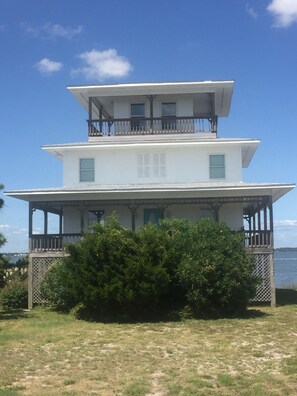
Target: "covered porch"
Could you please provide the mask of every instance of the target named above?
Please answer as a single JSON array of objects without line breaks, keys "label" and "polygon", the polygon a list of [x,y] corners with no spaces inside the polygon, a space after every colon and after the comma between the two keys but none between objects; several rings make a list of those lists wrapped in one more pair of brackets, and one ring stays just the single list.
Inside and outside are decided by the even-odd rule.
[{"label": "covered porch", "polygon": [[[228,222],[224,213],[224,208],[234,206],[234,217],[242,216],[241,226],[233,227],[235,232],[242,232],[244,245],[249,248],[273,249],[273,218],[272,197],[267,195],[260,196],[185,198],[157,198],[143,199],[139,198],[123,199],[68,201],[50,201],[46,202],[38,201],[29,203],[29,252],[63,251],[67,244],[79,241],[84,231],[90,229],[91,225],[87,217],[91,213],[93,221],[104,222],[110,214],[119,212],[124,219],[122,223],[130,229],[135,230],[149,221],[156,222],[160,219],[166,219],[182,217],[194,220],[207,216],[212,218],[216,221],[223,221]],[[66,226],[64,217],[69,213],[69,209],[76,212],[76,216],[79,222],[79,228],[72,232],[65,231]],[[49,233],[48,217],[51,213],[58,216],[59,233]],[[43,219],[43,233],[34,233],[34,214],[37,211],[41,212]],[[237,214],[240,207],[241,213]],[[188,216],[190,211],[193,216]]]}]

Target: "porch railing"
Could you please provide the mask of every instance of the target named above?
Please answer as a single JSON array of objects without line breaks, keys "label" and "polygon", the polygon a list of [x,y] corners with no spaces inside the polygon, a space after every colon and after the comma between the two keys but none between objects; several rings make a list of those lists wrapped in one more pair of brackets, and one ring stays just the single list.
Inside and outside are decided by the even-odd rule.
[{"label": "porch railing", "polygon": [[[30,252],[59,251],[63,251],[66,244],[71,243],[77,243],[81,239],[82,235],[81,233],[69,233],[65,234],[47,234],[49,235],[38,234],[32,235],[30,239]],[[272,240],[271,232],[262,230],[254,231],[244,230],[244,242],[246,247],[253,248],[270,248]]]},{"label": "porch railing", "polygon": [[245,230],[245,245],[246,247],[255,248],[259,247],[270,248],[272,245],[272,239],[271,232],[267,230],[254,230],[256,231]]},{"label": "porch railing", "polygon": [[77,243],[81,239],[82,233],[68,233],[66,234],[50,234],[46,235],[42,234],[35,234],[31,236],[30,241],[30,252],[39,251],[39,252],[46,251],[63,251],[66,245],[70,243]]},{"label": "porch railing", "polygon": [[210,133],[217,133],[217,117],[204,118],[184,117],[170,117],[148,118],[135,117],[133,118],[127,118],[103,120],[98,119],[88,120],[88,131],[89,137],[106,136],[144,135],[157,134],[169,134]]}]

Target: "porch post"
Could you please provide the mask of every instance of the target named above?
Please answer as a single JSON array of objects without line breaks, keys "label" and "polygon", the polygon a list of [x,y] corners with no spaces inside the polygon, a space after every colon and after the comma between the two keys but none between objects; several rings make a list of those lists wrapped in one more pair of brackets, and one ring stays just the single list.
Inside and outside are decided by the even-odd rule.
[{"label": "porch post", "polygon": [[269,239],[267,235],[267,205],[265,205],[264,210],[264,239],[265,245],[269,245]]},{"label": "porch post", "polygon": [[63,228],[63,216],[61,213],[59,216],[59,235],[62,236]]},{"label": "porch post", "polygon": [[148,97],[150,105],[150,133],[153,134],[153,128],[154,130],[153,121],[153,103],[155,96],[156,95],[149,95]]},{"label": "porch post", "polygon": [[80,221],[81,233],[82,233],[85,227],[84,215],[85,213],[85,208],[81,207],[79,208],[80,216]]},{"label": "porch post", "polygon": [[32,309],[33,307],[33,263],[33,259],[31,255],[32,254],[29,254],[29,258],[28,273],[28,309]]},{"label": "porch post", "polygon": [[47,210],[43,210],[44,214],[44,235],[47,235],[48,233],[48,214]]},{"label": "porch post", "polygon": [[33,207],[33,203],[31,202],[29,202],[29,252],[33,251],[32,250],[32,243],[33,225],[33,211],[34,211]]},{"label": "porch post", "polygon": [[103,106],[101,105],[99,109],[99,117],[100,121],[99,124],[99,132],[102,133],[102,129],[103,125],[102,121],[103,111]]},{"label": "porch post", "polygon": [[131,205],[128,205],[129,210],[130,208],[131,214],[131,227],[132,231],[135,231],[136,227],[136,220],[135,222],[136,218],[136,215],[137,207],[134,202],[134,200]]},{"label": "porch post", "polygon": [[274,247],[273,226],[273,211],[272,196],[270,196],[269,199],[269,207],[270,227],[270,246],[271,250],[270,257],[270,275],[271,295],[271,306],[274,307],[276,306],[276,298],[275,283],[274,262],[274,253],[273,251]]},{"label": "porch post", "polygon": [[92,132],[92,106],[93,102],[92,97],[89,97],[88,110],[89,114],[88,125],[88,130],[89,136]]},{"label": "porch post", "polygon": [[216,202],[212,204],[211,203],[212,212],[213,210],[214,220],[217,222],[219,222],[219,211],[222,205],[216,200]]}]

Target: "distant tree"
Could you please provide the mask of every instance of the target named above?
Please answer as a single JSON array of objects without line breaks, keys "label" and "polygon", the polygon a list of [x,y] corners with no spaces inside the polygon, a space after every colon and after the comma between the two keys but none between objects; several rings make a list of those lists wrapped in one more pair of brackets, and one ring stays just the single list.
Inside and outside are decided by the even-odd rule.
[{"label": "distant tree", "polygon": [[[3,254],[0,253],[0,287],[1,289],[4,285],[4,280],[3,278],[4,274],[4,270],[6,266],[7,262],[7,261],[3,255]],[[5,244],[6,240],[4,236],[0,233],[0,248]],[[4,205],[4,201],[1,197],[0,200],[0,210]],[[0,191],[4,188],[3,184],[0,184]]]}]

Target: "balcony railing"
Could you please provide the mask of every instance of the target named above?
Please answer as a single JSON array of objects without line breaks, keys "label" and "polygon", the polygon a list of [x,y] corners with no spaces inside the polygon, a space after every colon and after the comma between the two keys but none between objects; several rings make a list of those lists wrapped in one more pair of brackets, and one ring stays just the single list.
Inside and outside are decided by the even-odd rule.
[{"label": "balcony railing", "polygon": [[148,118],[135,117],[133,118],[127,118],[104,120],[95,119],[91,120],[88,120],[88,133],[90,137],[105,136],[115,136],[138,135],[163,134],[168,134],[213,133],[217,133],[217,117],[202,118],[186,117],[170,117]]},{"label": "balcony railing", "polygon": [[246,247],[255,248],[269,248],[273,245],[271,245],[272,239],[271,232],[266,230],[257,230],[253,231],[245,230],[245,245]]},{"label": "balcony railing", "polygon": [[46,235],[42,234],[35,234],[31,236],[30,241],[30,252],[56,251],[64,251],[66,245],[70,243],[77,243],[81,239],[82,233],[68,233],[66,234],[50,234]]},{"label": "balcony railing", "polygon": [[[70,243],[77,243],[81,238],[83,234],[77,233],[68,233],[66,234],[50,234],[46,235],[40,234],[36,235],[32,235],[30,239],[30,251],[33,252],[56,251],[64,251],[66,245]],[[252,248],[270,248],[272,236],[270,231],[252,231],[244,230],[244,239],[245,247]]]}]

